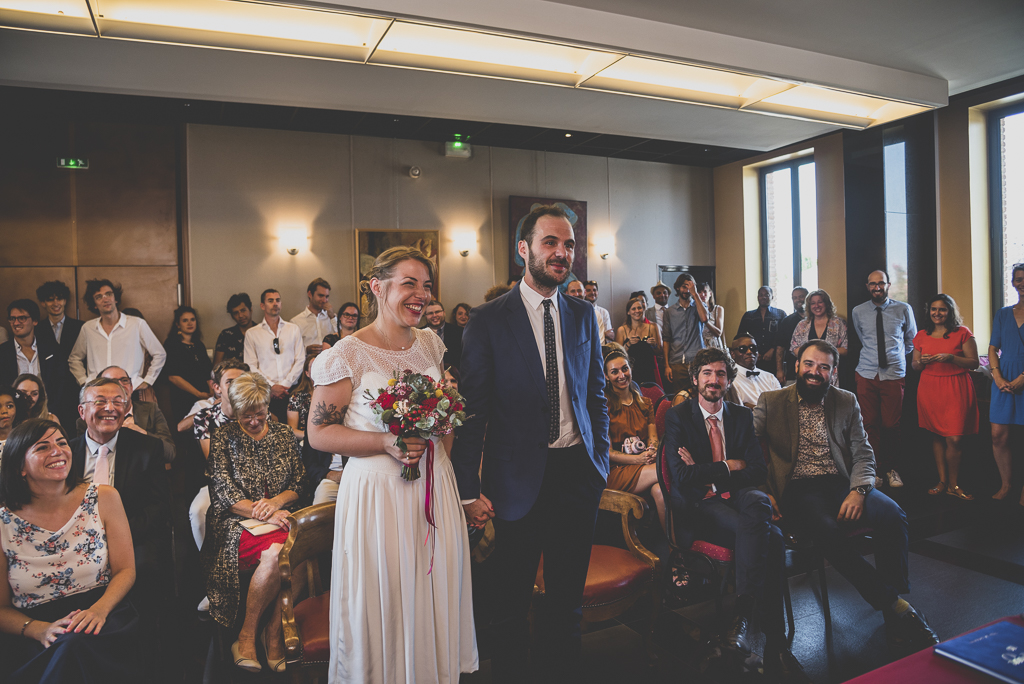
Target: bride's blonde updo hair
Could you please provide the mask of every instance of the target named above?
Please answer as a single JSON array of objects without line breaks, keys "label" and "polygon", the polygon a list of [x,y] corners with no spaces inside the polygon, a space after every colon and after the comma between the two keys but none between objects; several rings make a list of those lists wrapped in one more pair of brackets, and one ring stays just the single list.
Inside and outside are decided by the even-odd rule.
[{"label": "bride's blonde updo hair", "polygon": [[394,277],[394,273],[398,264],[406,260],[413,259],[423,264],[427,269],[429,278],[432,283],[435,279],[435,269],[433,264],[418,248],[407,246],[396,246],[386,250],[377,257],[373,266],[360,283],[360,293],[365,296],[368,303],[367,310],[367,322],[372,322],[378,316],[378,303],[377,298],[371,290],[370,281],[375,278],[381,282],[382,297],[386,298],[390,280]]}]

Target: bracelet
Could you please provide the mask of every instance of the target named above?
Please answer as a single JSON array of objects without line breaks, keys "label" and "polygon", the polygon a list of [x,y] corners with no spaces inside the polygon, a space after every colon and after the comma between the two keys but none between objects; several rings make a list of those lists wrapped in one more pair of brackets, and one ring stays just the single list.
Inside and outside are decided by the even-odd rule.
[{"label": "bracelet", "polygon": [[23,625],[21,629],[20,636],[24,637],[27,626],[31,623],[35,621],[35,619],[30,618],[30,619],[26,621]]}]

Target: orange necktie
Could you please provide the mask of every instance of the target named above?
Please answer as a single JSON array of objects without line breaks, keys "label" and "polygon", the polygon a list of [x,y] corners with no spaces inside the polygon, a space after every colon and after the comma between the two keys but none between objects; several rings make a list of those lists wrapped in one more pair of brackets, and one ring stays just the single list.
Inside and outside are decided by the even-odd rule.
[{"label": "orange necktie", "polygon": [[[719,422],[716,416],[710,416],[706,419],[709,425],[709,435],[712,451],[713,462],[720,462],[725,460],[725,452],[723,438],[718,426]],[[723,499],[727,499],[731,496],[728,491],[720,494]],[[715,495],[709,488],[708,494],[705,498]]]}]

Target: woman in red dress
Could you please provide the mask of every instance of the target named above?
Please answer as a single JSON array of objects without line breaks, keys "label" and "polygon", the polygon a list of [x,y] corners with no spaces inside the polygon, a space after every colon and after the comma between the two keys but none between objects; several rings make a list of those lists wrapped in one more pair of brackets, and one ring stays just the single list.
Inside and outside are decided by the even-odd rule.
[{"label": "woman in red dress", "polygon": [[933,450],[940,481],[928,493],[934,495],[945,493],[964,500],[972,500],[973,496],[967,493],[957,484],[962,450],[962,436],[978,433],[979,415],[975,390],[968,372],[979,367],[977,344],[971,331],[963,325],[957,305],[951,297],[945,294],[938,294],[927,303],[928,317],[923,329],[914,338],[912,367],[921,372],[918,394],[919,425],[933,433]]}]

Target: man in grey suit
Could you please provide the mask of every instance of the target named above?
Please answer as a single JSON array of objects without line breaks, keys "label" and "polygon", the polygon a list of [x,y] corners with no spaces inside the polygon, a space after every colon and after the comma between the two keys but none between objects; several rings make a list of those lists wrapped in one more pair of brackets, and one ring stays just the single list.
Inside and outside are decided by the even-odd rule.
[{"label": "man in grey suit", "polygon": [[[829,381],[839,361],[838,351],[830,343],[817,339],[806,342],[797,353],[797,383],[787,388],[761,394],[754,412],[755,432],[767,445],[768,488],[787,523],[812,540],[835,569],[848,579],[866,601],[884,614],[888,644],[899,656],[936,644],[939,640],[920,613],[898,595],[909,592],[908,561],[908,527],[905,512],[887,496],[874,489],[875,465],[874,454],[868,441],[855,394],[833,387]],[[848,533],[862,527],[871,528],[875,544],[875,566],[870,565],[849,542]]]}]

